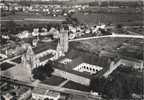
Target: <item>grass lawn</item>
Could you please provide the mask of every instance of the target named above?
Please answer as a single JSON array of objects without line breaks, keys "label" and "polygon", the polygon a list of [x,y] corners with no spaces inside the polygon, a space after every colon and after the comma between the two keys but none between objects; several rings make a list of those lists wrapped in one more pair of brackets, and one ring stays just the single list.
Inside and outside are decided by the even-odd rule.
[{"label": "grass lawn", "polygon": [[71,81],[70,81],[63,86],[66,88],[68,88],[77,90],[89,92],[89,90],[90,92],[89,87],[85,86],[75,82]]},{"label": "grass lawn", "polygon": [[40,83],[42,83],[50,85],[55,85],[56,86],[60,84],[64,81],[65,81],[65,79],[57,76],[50,76],[52,77],[48,78],[45,80]]},{"label": "grass lawn", "polygon": [[104,23],[106,24],[110,23],[115,25],[119,24],[126,25],[143,25],[143,18],[142,16],[144,15],[140,14],[128,14],[112,13],[95,13],[86,15],[78,13],[76,14],[74,14],[73,17],[77,18],[79,22],[80,21],[82,23],[89,24],[87,25],[92,25],[100,23]]},{"label": "grass lawn", "polygon": [[5,62],[1,64],[0,69],[3,71],[8,69],[12,67],[13,67],[15,66],[6,62]]},{"label": "grass lawn", "polygon": [[[13,21],[17,23],[15,24],[35,24],[40,23],[44,24],[51,23],[59,23],[63,22],[61,21],[64,20],[66,19],[63,17],[57,17],[47,16],[32,14],[18,13],[14,15],[12,15],[1,17],[2,22],[1,20],[2,25],[3,24],[7,23],[6,22],[2,20],[13,20]],[[61,20],[60,22],[59,20],[60,20]]]}]

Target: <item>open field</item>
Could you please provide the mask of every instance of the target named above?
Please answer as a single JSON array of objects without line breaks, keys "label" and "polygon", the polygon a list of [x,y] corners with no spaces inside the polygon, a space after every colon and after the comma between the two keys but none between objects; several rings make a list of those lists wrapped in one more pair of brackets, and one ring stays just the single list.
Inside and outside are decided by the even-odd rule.
[{"label": "open field", "polygon": [[56,86],[60,84],[64,81],[65,81],[65,79],[57,76],[52,76],[48,78],[41,82],[42,83],[50,85],[55,85]]},{"label": "open field", "polygon": [[[142,56],[144,51],[143,50],[144,45],[143,42],[144,44],[144,39],[138,39],[124,38],[120,38],[117,37],[113,38],[101,38],[97,39],[87,40],[76,42],[71,43],[73,44],[69,44],[76,49],[83,51],[89,52],[95,54],[99,54],[100,56],[100,54],[110,57],[110,56],[113,57],[117,55],[118,54],[126,56],[130,55],[128,56],[130,57],[139,59],[143,59]],[[141,54],[141,58],[140,56]]]},{"label": "open field", "polygon": [[[78,19],[81,23],[84,23],[90,25],[97,24],[101,22],[101,23],[110,24],[115,24],[113,25],[121,24],[126,26],[127,25],[143,25],[144,22],[143,17],[144,15],[143,10],[134,8],[114,8],[100,7],[102,8],[96,7],[92,7],[90,8],[85,10],[84,12],[90,12],[86,14],[84,14],[79,12],[75,13],[72,17],[74,17]],[[13,20],[17,22],[16,23],[20,24],[39,23],[59,22],[66,20],[64,16],[55,16],[57,17],[51,16],[45,16],[41,14],[31,13],[16,12],[15,15],[11,15],[3,17],[1,17],[2,24],[6,22],[5,21]]]},{"label": "open field", "polygon": [[76,83],[72,81],[70,81],[64,85],[64,87],[72,89],[80,90],[81,91],[85,91],[89,92],[89,90],[90,92],[89,87]]},{"label": "open field", "polygon": [[45,16],[38,14],[34,14],[20,13],[16,13],[15,15],[11,15],[2,17],[1,18],[0,20],[2,24],[4,24],[9,21],[13,21],[17,23],[15,24],[28,24],[43,23],[43,24],[50,23],[56,23],[54,22],[59,23],[60,23],[66,19],[63,17],[59,17]]},{"label": "open field", "polygon": [[89,24],[87,25],[92,25],[100,23],[110,24],[109,23],[116,25],[119,24],[126,25],[124,26],[129,25],[143,25],[144,21],[143,19],[143,15],[141,14],[127,14],[111,13],[96,13],[84,15],[85,14],[76,13],[78,14],[74,14],[73,17],[75,17],[82,23]]}]

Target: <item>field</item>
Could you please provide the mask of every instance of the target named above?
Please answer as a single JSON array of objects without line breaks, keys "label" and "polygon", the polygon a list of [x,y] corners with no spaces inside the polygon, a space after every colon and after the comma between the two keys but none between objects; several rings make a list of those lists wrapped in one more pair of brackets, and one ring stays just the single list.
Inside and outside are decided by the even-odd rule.
[{"label": "field", "polygon": [[48,78],[41,82],[42,83],[50,85],[55,85],[56,86],[60,84],[64,81],[65,81],[65,79],[57,76],[52,76]]},{"label": "field", "polygon": [[40,14],[26,13],[19,12],[14,15],[4,16],[0,18],[2,19],[0,19],[2,24],[4,24],[8,21],[12,21],[11,20],[17,23],[18,24],[32,24],[36,23],[34,24],[39,23],[44,23],[44,24],[53,22],[54,23],[59,23],[63,21],[64,20],[66,19],[64,17],[60,17],[59,15],[59,17],[45,16],[44,16]]},{"label": "field", "polygon": [[108,23],[115,25],[121,24],[126,26],[127,25],[143,25],[144,21],[143,19],[143,15],[141,14],[128,14],[124,13],[126,14],[114,13],[98,13],[86,14],[76,13],[78,14],[74,14],[73,17],[77,18],[81,23],[86,23],[84,24],[92,25],[100,23],[110,24]]},{"label": "field", "polygon": [[0,69],[3,71],[8,69],[12,67],[13,67],[15,66],[6,62],[4,62],[3,64],[2,62]]},{"label": "field", "polygon": [[[100,38],[98,39],[88,40],[76,42],[71,43],[70,46],[82,51],[86,51],[91,53],[96,54],[102,55],[110,57],[114,57],[118,54],[123,55],[129,55],[129,57],[131,57],[135,55],[136,56],[132,58],[136,58],[141,59],[143,58],[139,58],[141,56],[137,53],[140,53],[142,57],[143,51],[143,47],[144,39],[139,39],[123,38]],[[124,51],[125,50],[127,51]]]},{"label": "field", "polygon": [[[143,25],[144,21],[143,18],[144,14],[142,10],[141,9],[131,8],[111,8],[103,7],[101,8],[97,7],[94,7],[84,10],[84,12],[88,12],[90,13],[86,13],[78,12],[72,15],[72,17],[74,17],[78,19],[81,23],[84,23],[90,25],[101,23],[110,24],[118,25],[116,24],[129,25]],[[41,14],[31,13],[16,12],[15,15],[11,15],[3,17],[1,17],[1,20],[14,20],[19,24],[27,24],[32,23],[30,24],[37,23],[43,23],[54,22],[58,22],[60,20],[65,20],[65,17],[63,16],[55,16],[57,17],[49,16],[45,16]],[[30,20],[23,20],[28,18],[32,19],[34,20],[28,21]],[[36,20],[33,19],[37,18]],[[2,22],[3,24],[3,21]]]},{"label": "field", "polygon": [[89,90],[90,92],[89,87],[76,83],[72,81],[70,81],[64,85],[65,88],[76,89],[77,90],[89,92]]}]

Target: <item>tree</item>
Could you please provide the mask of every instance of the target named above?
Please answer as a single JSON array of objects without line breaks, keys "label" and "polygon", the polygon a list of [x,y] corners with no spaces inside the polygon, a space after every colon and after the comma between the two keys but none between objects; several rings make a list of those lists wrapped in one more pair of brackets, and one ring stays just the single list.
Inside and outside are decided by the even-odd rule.
[{"label": "tree", "polygon": [[50,77],[52,72],[54,72],[54,69],[52,67],[52,62],[49,62],[43,66],[39,66],[39,67],[34,69],[33,72],[32,72],[35,79],[44,80],[47,78],[45,77]]}]

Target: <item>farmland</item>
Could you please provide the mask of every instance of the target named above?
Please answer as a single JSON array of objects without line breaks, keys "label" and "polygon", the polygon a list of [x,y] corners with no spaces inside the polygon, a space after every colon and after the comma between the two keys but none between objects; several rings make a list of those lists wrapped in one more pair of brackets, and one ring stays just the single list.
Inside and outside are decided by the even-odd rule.
[{"label": "farmland", "polygon": [[[85,14],[76,13],[78,14],[74,14],[73,17],[75,17],[82,23],[88,24],[91,25],[101,23],[109,24],[110,23],[115,25],[119,24],[126,25],[143,25],[144,21],[143,20],[142,14],[128,14],[112,13],[95,13],[84,15]],[[94,20],[91,20],[92,19]]]}]

